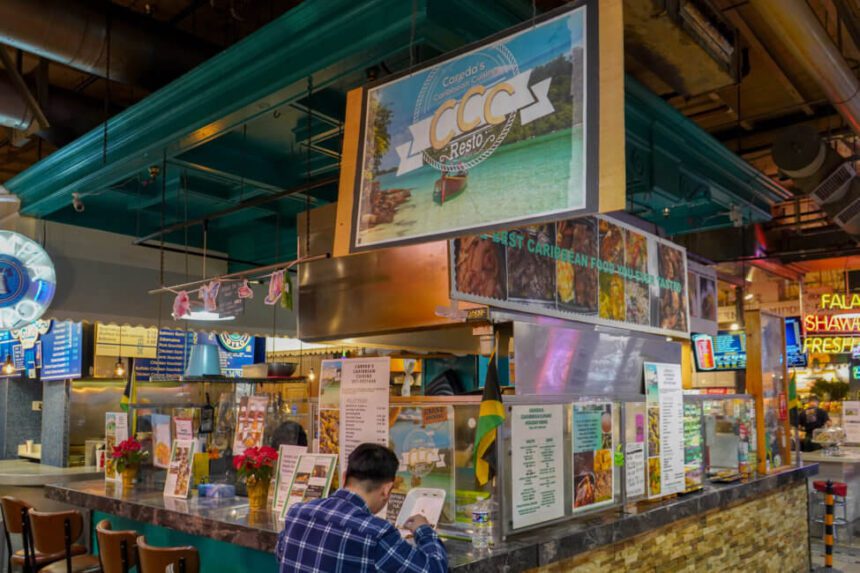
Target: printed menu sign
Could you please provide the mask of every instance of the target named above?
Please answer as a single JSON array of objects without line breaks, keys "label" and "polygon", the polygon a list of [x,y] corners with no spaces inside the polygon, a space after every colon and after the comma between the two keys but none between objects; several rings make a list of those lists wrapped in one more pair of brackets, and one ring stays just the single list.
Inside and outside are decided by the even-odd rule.
[{"label": "printed menu sign", "polygon": [[164,496],[168,497],[183,498],[187,498],[190,489],[192,474],[192,465],[194,458],[195,448],[196,444],[195,440],[174,440],[164,488]]},{"label": "printed menu sign", "polygon": [[846,441],[855,444],[860,444],[860,401],[845,401],[842,403],[843,413],[843,425],[846,436]]},{"label": "printed menu sign", "polygon": [[348,456],[361,443],[369,442],[389,446],[389,396],[390,358],[382,358],[370,358],[348,359],[342,361],[339,446],[341,459],[340,466],[341,479],[345,478]]},{"label": "printed menu sign", "polygon": [[642,442],[627,442],[625,449],[625,458],[624,462],[626,486],[628,499],[645,495],[645,444]]},{"label": "printed menu sign", "polygon": [[654,498],[683,492],[685,488],[684,408],[680,365],[676,364],[655,363],[645,362],[644,373],[648,425],[647,456],[648,480],[648,493],[650,498]]},{"label": "printed menu sign", "polygon": [[281,512],[281,520],[285,517],[290,507],[295,504],[325,497],[328,495],[338,455],[330,454],[312,454],[306,453],[298,456],[288,491],[288,496]]},{"label": "printed menu sign", "polygon": [[241,398],[233,445],[233,456],[243,455],[247,448],[260,447],[262,444],[268,400],[268,396],[245,396]]},{"label": "printed menu sign", "polygon": [[512,510],[513,528],[516,529],[564,517],[563,425],[564,407],[559,404],[538,406],[513,406],[511,411],[512,499],[514,504]]},{"label": "printed menu sign", "polygon": [[590,216],[510,230],[458,238],[450,242],[451,295],[452,299],[544,315],[673,336],[689,336],[686,251],[680,246],[605,216]]},{"label": "printed menu sign", "polygon": [[109,481],[119,481],[122,477],[116,470],[116,462],[111,456],[114,447],[129,438],[128,418],[126,412],[106,412],[105,417],[105,479]]},{"label": "printed menu sign", "polygon": [[574,403],[572,408],[573,450],[572,462],[573,466],[574,511],[586,508],[590,509],[612,503],[614,498],[613,438],[612,433],[612,403]]},{"label": "printed menu sign", "polygon": [[306,446],[281,445],[279,448],[278,465],[273,503],[273,510],[280,515],[287,500],[292,482],[292,479],[299,456],[308,452]]}]

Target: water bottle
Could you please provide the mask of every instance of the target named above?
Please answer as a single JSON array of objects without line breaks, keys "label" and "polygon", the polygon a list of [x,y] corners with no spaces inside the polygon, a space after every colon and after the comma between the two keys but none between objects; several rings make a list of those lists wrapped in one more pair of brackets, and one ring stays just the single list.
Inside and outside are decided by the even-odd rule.
[{"label": "water bottle", "polygon": [[472,545],[475,550],[483,550],[488,549],[489,545],[493,543],[493,533],[494,503],[490,497],[487,497],[474,504],[472,508]]}]

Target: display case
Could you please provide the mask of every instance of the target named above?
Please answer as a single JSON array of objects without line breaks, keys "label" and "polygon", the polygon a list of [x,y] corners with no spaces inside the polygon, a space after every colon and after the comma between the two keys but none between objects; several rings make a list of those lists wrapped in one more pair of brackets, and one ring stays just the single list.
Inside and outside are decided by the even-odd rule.
[{"label": "display case", "polygon": [[748,395],[725,395],[723,396],[709,396],[689,397],[689,403],[699,405],[703,415],[704,459],[706,475],[713,481],[730,481],[750,476],[755,473],[757,448],[754,398]]}]

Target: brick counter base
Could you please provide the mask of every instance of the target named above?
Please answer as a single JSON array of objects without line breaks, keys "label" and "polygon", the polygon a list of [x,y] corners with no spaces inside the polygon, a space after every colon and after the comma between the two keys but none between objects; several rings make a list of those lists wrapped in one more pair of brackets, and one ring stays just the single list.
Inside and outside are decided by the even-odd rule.
[{"label": "brick counter base", "polygon": [[552,573],[574,571],[578,573],[633,572],[666,573],[721,572],[789,573],[809,572],[807,505],[807,491],[805,482],[776,491],[757,500],[736,505],[679,521],[619,543],[583,553],[567,560],[531,570],[536,573]]}]

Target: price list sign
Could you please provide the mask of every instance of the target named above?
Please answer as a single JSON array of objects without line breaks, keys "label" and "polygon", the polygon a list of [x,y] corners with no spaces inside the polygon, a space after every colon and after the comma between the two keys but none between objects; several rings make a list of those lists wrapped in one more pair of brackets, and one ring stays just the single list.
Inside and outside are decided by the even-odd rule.
[{"label": "price list sign", "polygon": [[512,479],[512,498],[514,505],[512,513],[513,528],[517,529],[564,517],[563,435],[563,404],[554,405],[512,406],[511,435]]},{"label": "price list sign", "polygon": [[80,378],[82,374],[82,324],[68,321],[61,322],[55,321],[49,332],[42,336],[41,340],[42,346],[42,359],[41,380],[63,380]]},{"label": "price list sign", "polygon": [[350,359],[342,361],[340,415],[340,463],[342,480],[346,472],[346,463],[351,452],[360,444],[366,442],[376,443],[387,446],[389,439],[389,396],[390,358],[376,358]]}]

